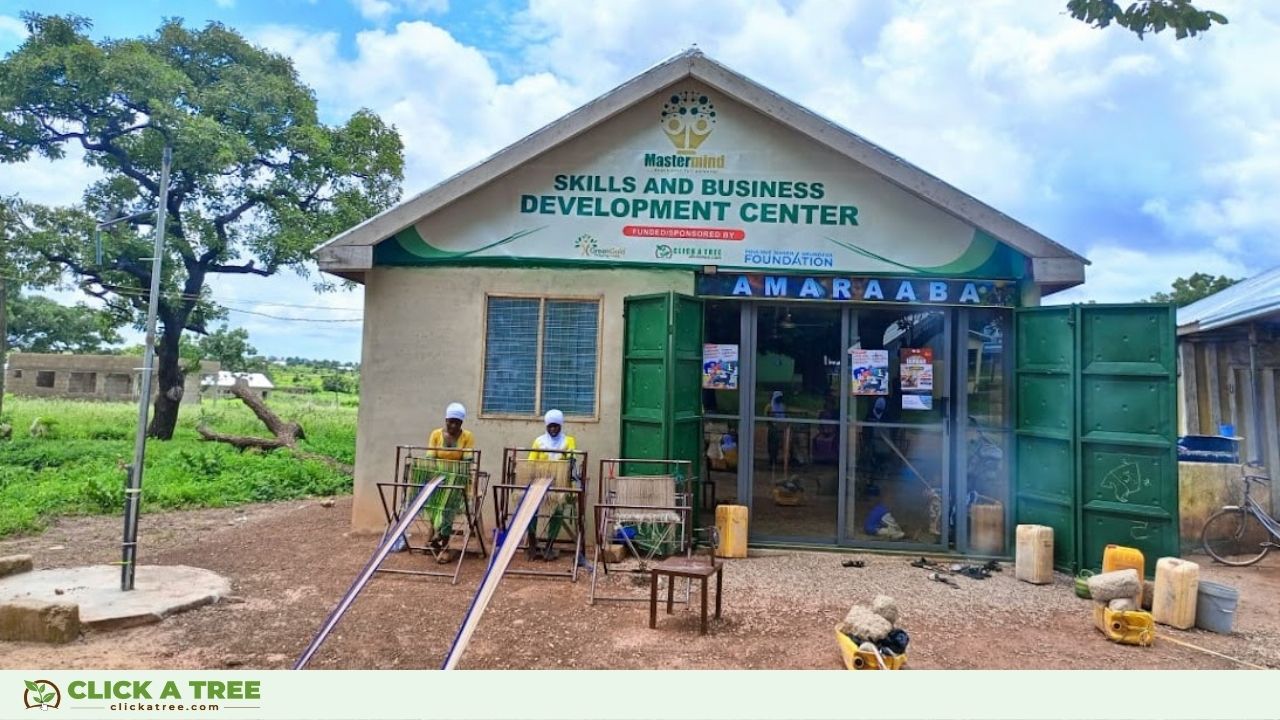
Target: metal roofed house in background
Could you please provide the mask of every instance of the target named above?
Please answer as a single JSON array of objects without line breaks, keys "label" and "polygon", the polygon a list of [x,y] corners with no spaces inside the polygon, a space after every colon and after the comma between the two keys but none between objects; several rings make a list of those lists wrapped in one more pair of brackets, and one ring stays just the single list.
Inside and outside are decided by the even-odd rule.
[{"label": "metal roofed house in background", "polygon": [[275,387],[271,380],[261,373],[235,372],[221,370],[215,375],[206,375],[201,382],[202,388],[212,389],[215,394],[222,395],[229,394],[231,388],[238,380],[243,378],[254,393],[263,398],[267,396],[268,391],[273,390]]},{"label": "metal roofed house in background", "polygon": [[1178,310],[1177,316],[1178,332],[1180,336],[1222,328],[1250,321],[1280,322],[1280,267],[1274,267]]},{"label": "metal roofed house in background", "polygon": [[[1231,435],[1239,438],[1241,460],[1262,463],[1273,477],[1280,471],[1280,267],[1272,268],[1180,309],[1177,313],[1179,375],[1180,435]],[[1280,482],[1271,487],[1272,507],[1280,507]]]},{"label": "metal roofed house in background", "polygon": [[715,89],[788,128],[865,167],[896,186],[991,235],[1028,258],[1031,277],[1045,295],[1083,283],[1086,258],[848,130],[711,59],[696,49],[689,49],[661,63],[467,169],[356,226],[325,243],[314,252],[321,270],[363,283],[364,272],[373,267],[373,247],[424,218],[642,102],[675,83],[692,78]]}]

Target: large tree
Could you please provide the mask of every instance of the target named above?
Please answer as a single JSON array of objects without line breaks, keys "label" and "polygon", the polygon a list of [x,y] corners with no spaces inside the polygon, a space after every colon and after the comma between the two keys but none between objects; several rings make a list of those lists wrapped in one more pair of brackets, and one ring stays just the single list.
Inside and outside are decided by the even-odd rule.
[{"label": "large tree", "polygon": [[1240,279],[1235,279],[1203,273],[1195,273],[1188,277],[1175,279],[1172,284],[1173,292],[1158,292],[1149,299],[1153,302],[1175,303],[1179,308],[1185,306],[1223,290],[1237,283]]},{"label": "large tree", "polygon": [[270,276],[287,267],[305,273],[309,254],[317,244],[398,201],[403,162],[399,134],[369,111],[359,111],[338,127],[319,122],[315,99],[287,58],[249,44],[233,30],[216,23],[192,30],[177,20],[165,21],[152,37],[94,42],[87,34],[91,23],[81,17],[24,15],[30,35],[20,47],[0,61],[0,162],[22,162],[36,155],[59,159],[73,146],[105,177],[84,191],[82,208],[53,208],[18,202],[9,208],[17,223],[15,250],[27,264],[54,265],[70,275],[84,292],[104,300],[109,309],[142,324],[151,281],[149,215],[120,225],[105,234],[98,253],[93,240],[94,218],[118,218],[145,212],[157,205],[162,151],[167,142],[174,152],[171,189],[166,202],[168,216],[157,344],[158,389],[150,435],[166,439],[173,435],[183,384],[178,348],[183,330],[205,334],[208,321],[222,316],[206,282],[215,274]]},{"label": "large tree", "polygon": [[1072,17],[1099,28],[1104,28],[1113,23],[1135,33],[1141,40],[1147,32],[1158,33],[1168,29],[1174,30],[1176,39],[1181,39],[1208,31],[1214,23],[1225,25],[1229,22],[1226,17],[1216,11],[1198,8],[1189,0],[1137,0],[1122,8],[1118,0],[1069,0],[1067,8]]},{"label": "large tree", "polygon": [[243,328],[230,329],[225,325],[198,340],[198,346],[202,358],[219,361],[223,370],[234,372],[245,372],[250,370],[250,359],[257,354],[257,350],[248,342],[249,338],[248,331]]},{"label": "large tree", "polygon": [[44,296],[26,296],[10,290],[7,300],[9,314],[7,328],[8,347],[12,350],[38,353],[61,352],[93,353],[102,351],[105,345],[119,342],[121,338],[116,331],[119,325],[118,318],[109,313],[89,307],[83,303],[64,305]]}]

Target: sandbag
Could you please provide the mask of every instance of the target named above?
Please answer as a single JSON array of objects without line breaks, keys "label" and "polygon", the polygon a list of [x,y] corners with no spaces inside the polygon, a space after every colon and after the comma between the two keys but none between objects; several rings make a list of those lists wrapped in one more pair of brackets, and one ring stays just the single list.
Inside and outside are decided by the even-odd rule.
[{"label": "sandbag", "polygon": [[1092,599],[1100,603],[1108,603],[1112,600],[1119,598],[1127,598],[1132,600],[1139,592],[1141,588],[1139,575],[1137,570],[1130,568],[1106,573],[1102,573],[1089,578],[1087,582]]},{"label": "sandbag", "polygon": [[862,604],[851,607],[840,628],[844,634],[862,641],[881,642],[893,628],[890,622]]},{"label": "sandbag", "polygon": [[1108,604],[1109,609],[1115,612],[1129,612],[1139,610],[1132,598],[1117,598],[1110,601]]},{"label": "sandbag", "polygon": [[895,600],[891,597],[883,595],[877,595],[874,600],[871,607],[872,611],[892,624],[896,624],[899,616],[899,610]]}]

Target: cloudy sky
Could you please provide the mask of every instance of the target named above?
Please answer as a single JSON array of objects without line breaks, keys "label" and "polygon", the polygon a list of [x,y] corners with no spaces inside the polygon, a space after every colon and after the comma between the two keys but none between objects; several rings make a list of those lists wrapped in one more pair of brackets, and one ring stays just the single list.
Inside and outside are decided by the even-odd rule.
[{"label": "cloudy sky", "polygon": [[[501,2],[497,0],[136,0],[108,4],[90,0],[0,0],[0,53],[22,42],[22,11],[72,12],[93,18],[95,37],[136,36],[152,32],[163,17],[180,16],[193,25],[215,19],[292,58],[302,77],[316,92],[326,119],[337,122],[359,107],[370,107],[399,129],[406,145],[406,197],[483,158],[693,43],[709,55],[833,120],[1090,258],[1086,284],[1047,301],[1132,302],[1166,288],[1175,277],[1198,271],[1244,277],[1280,263],[1280,46],[1280,3],[1202,0],[1232,21],[1202,37],[1175,42],[1168,33],[1142,40],[1121,29],[1094,30],[1064,15],[1065,0],[902,0],[745,2],[642,0]],[[360,291],[316,296],[303,278],[237,278],[214,287],[262,353],[358,360]],[[0,191],[50,203],[73,203],[94,173],[74,159],[0,167]],[[282,322],[242,311],[299,319]]]}]

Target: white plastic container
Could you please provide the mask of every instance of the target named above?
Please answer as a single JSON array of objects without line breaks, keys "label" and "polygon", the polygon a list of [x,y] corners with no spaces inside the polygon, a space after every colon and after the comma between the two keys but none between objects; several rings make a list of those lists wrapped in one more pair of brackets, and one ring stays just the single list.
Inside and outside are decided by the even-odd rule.
[{"label": "white plastic container", "polygon": [[1041,525],[1017,525],[1016,533],[1015,577],[1019,580],[1035,584],[1050,584],[1053,579],[1053,528]]},{"label": "white plastic container", "polygon": [[1198,593],[1199,589],[1199,567],[1196,563],[1172,557],[1165,557],[1157,560],[1152,605],[1152,614],[1156,622],[1180,629],[1189,629],[1195,625]]}]

